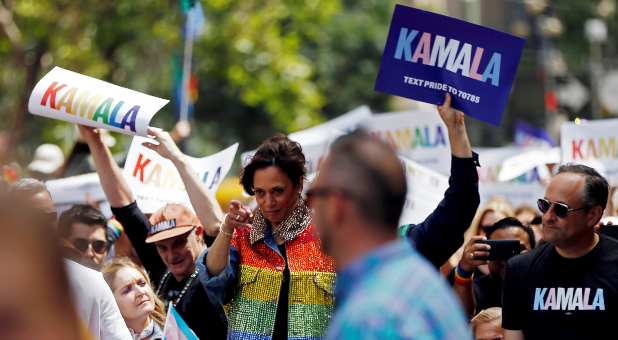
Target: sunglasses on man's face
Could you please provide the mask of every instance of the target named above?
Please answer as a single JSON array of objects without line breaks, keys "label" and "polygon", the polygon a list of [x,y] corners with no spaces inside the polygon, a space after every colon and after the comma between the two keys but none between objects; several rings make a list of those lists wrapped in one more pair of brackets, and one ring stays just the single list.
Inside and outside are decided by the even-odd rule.
[{"label": "sunglasses on man's face", "polygon": [[77,238],[72,241],[75,248],[84,254],[88,250],[89,246],[92,246],[93,251],[98,254],[104,254],[107,249],[107,242],[100,240],[92,240],[92,241],[85,239],[81,238]]},{"label": "sunglasses on man's face", "polygon": [[586,209],[588,207],[571,208],[566,204],[558,202],[553,202],[548,200],[544,198],[537,199],[537,205],[540,212],[544,214],[550,210],[553,205],[555,215],[560,218],[566,218],[569,213],[580,210]]}]

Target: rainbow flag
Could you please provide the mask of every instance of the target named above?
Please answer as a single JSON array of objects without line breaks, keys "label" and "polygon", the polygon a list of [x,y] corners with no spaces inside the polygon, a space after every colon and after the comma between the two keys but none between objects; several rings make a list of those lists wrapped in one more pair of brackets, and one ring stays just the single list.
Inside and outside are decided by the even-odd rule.
[{"label": "rainbow flag", "polygon": [[175,82],[175,95],[179,120],[186,120],[193,114],[193,105],[197,99],[198,89],[198,78],[192,69],[193,49],[193,44],[196,39],[203,34],[205,26],[205,18],[202,6],[200,0],[181,0],[181,7],[182,11],[185,16],[185,22],[183,28],[184,46],[182,62],[174,57],[173,62],[173,66]]},{"label": "rainbow flag", "polygon": [[199,340],[199,339],[186,323],[171,303],[170,302],[164,329],[164,339],[167,340]]},{"label": "rainbow flag", "polygon": [[[173,98],[176,115],[176,118],[179,119],[181,110],[182,96],[184,95],[183,86],[183,61],[181,56],[177,54],[172,56],[172,67],[174,78]],[[188,107],[187,111],[190,118],[193,113],[194,105],[198,98],[199,86],[197,74],[191,71],[187,90],[188,92],[187,98],[188,100],[187,105]]]}]

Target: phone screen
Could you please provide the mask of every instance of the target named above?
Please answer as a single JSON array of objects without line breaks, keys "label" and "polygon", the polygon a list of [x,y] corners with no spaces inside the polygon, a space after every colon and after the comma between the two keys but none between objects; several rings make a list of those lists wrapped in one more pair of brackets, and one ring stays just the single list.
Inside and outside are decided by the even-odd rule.
[{"label": "phone screen", "polygon": [[482,260],[497,261],[505,261],[514,256],[520,254],[522,250],[522,246],[519,240],[480,240],[476,242],[488,244],[491,248],[489,252],[489,256]]}]

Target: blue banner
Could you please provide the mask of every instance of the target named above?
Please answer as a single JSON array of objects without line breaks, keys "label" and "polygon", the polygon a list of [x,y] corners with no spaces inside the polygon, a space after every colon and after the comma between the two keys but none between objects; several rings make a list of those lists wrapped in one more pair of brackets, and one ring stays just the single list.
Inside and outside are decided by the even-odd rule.
[{"label": "blue banner", "polygon": [[400,5],[396,5],[375,86],[375,90],[434,104],[443,104],[445,92],[451,93],[453,107],[471,116],[496,125],[500,123],[509,95],[525,41],[517,37],[481,26],[445,16]]},{"label": "blue banner", "polygon": [[546,130],[531,125],[525,122],[517,120],[515,127],[514,141],[516,145],[525,146],[538,146],[543,145],[552,146],[552,147],[557,145]]}]

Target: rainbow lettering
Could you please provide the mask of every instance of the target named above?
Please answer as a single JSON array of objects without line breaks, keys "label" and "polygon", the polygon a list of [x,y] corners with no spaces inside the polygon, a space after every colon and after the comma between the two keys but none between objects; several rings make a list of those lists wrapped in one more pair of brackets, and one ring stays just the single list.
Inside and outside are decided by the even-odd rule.
[{"label": "rainbow lettering", "polygon": [[[533,306],[533,310],[560,310],[564,311],[583,310],[605,310],[605,300],[603,288],[577,287],[567,287],[549,288],[545,287],[541,288],[537,287],[535,290],[535,294]],[[594,291],[594,297],[591,295]]]},{"label": "rainbow lettering", "polygon": [[572,139],[570,144],[571,148],[572,161],[582,160],[597,159],[614,160],[618,158],[616,142],[616,136],[604,136],[606,137],[586,138]]},{"label": "rainbow lettering", "polygon": [[[500,70],[502,55],[498,52],[494,52],[489,59],[482,74],[478,71],[483,60],[484,48],[476,46],[473,56],[472,53],[473,46],[468,43],[461,44],[460,40],[452,39],[447,39],[443,36],[439,35],[435,35],[432,40],[432,34],[428,32],[421,32],[417,30],[401,27],[397,44],[394,55],[395,59],[416,63],[421,62],[425,65],[436,67],[443,68],[454,73],[460,72],[462,76],[485,82],[490,81],[492,85],[498,87],[500,80]],[[420,33],[420,37],[415,42],[416,46],[413,48],[413,42]]]},{"label": "rainbow lettering", "polygon": [[[139,153],[135,164],[132,170],[132,176],[140,182],[147,185],[151,185],[158,188],[182,191],[186,190],[182,180],[176,169],[171,165],[159,164],[156,159],[149,158],[143,154]],[[209,171],[206,171],[201,175],[203,183],[207,185],[209,190],[212,190],[222,179],[222,167],[218,166],[213,175],[209,185]]]},{"label": "rainbow lettering", "polygon": [[77,86],[73,86],[56,81],[53,81],[47,88],[42,97],[40,105],[54,110],[89,119],[95,122],[100,122],[110,126],[131,131],[136,133],[136,121],[140,109],[140,105],[132,105],[111,96],[106,95],[81,89]]},{"label": "rainbow lettering", "polygon": [[371,131],[371,134],[390,144],[392,146],[397,149],[408,149],[413,150],[417,148],[425,148],[446,147],[446,143],[445,136],[441,125],[436,125],[435,127],[431,128],[427,125],[421,127],[411,128],[406,128],[391,130],[375,130]]}]

